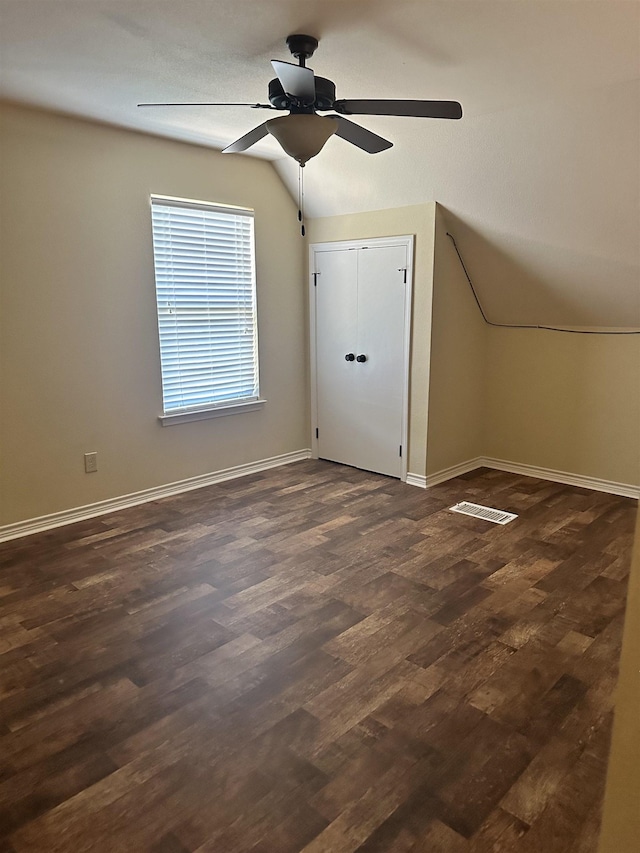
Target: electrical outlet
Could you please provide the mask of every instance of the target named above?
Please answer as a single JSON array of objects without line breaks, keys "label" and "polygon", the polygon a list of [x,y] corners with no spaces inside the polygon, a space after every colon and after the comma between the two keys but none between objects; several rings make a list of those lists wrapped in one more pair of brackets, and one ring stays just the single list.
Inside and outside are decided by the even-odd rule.
[{"label": "electrical outlet", "polygon": [[89,452],[84,454],[85,473],[90,473],[97,472],[98,468],[97,459],[97,452]]}]

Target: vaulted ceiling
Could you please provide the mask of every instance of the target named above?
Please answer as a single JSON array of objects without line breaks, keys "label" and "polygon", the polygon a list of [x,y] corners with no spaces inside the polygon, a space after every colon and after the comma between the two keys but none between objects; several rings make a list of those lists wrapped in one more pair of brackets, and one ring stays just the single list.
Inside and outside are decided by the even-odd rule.
[{"label": "vaulted ceiling", "polygon": [[[362,116],[360,123],[395,142],[390,150],[371,156],[334,137],[305,169],[307,215],[324,216],[439,201],[447,211],[448,224],[494,321],[626,328],[640,326],[640,4],[633,0],[467,1],[335,0],[0,0],[0,92],[5,98],[220,149],[265,119],[262,112],[240,107],[138,109],[140,101],[199,101],[266,102],[271,58],[291,60],[283,40],[292,32],[307,32],[321,40],[310,67],[336,83],[338,97],[445,99],[461,101],[465,112],[462,121]],[[295,197],[298,169],[270,137],[242,155],[269,158]]]}]

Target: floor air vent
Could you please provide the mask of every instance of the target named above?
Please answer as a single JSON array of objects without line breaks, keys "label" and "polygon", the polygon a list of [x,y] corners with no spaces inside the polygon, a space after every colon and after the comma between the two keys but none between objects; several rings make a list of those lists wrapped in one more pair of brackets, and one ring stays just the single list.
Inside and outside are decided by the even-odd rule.
[{"label": "floor air vent", "polygon": [[480,505],[463,501],[449,508],[451,511],[483,519],[495,523],[504,525],[519,517],[515,514]]}]

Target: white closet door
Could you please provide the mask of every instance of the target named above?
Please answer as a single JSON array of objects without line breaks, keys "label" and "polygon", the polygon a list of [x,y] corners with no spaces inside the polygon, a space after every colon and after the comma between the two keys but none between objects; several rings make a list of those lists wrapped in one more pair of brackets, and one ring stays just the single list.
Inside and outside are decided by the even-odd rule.
[{"label": "white closet door", "polygon": [[[402,443],[406,361],[405,345],[407,245],[393,245],[315,252],[315,270],[319,273],[315,289],[318,457],[397,477],[403,475],[400,448]],[[357,357],[352,362],[344,359],[349,353]]]},{"label": "white closet door", "polygon": [[358,411],[359,428],[359,453],[357,467],[397,477],[401,477],[402,465],[401,457],[404,374],[404,341],[406,248],[401,246],[363,248],[358,251],[358,332],[357,355],[366,357],[366,362],[355,362],[355,404]]},{"label": "white closet door", "polygon": [[354,395],[355,375],[354,366],[357,362],[345,360],[347,355],[356,355],[357,333],[357,251],[323,251],[316,261],[317,280],[316,293],[316,330],[317,399],[319,446],[321,458],[357,466],[359,434],[359,413],[351,403]]}]

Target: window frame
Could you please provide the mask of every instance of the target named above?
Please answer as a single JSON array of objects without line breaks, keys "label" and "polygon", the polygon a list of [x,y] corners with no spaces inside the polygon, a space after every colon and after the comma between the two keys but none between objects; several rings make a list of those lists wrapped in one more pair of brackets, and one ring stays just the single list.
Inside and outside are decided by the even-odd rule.
[{"label": "window frame", "polygon": [[[163,411],[158,417],[163,426],[232,415],[262,409],[266,401],[260,394],[260,369],[259,361],[257,296],[255,254],[254,211],[248,208],[200,200],[169,196],[152,193],[149,202],[151,218],[152,250],[154,269],[154,291],[160,363],[160,374],[162,389]],[[229,216],[245,216],[252,220],[250,240],[251,252],[251,296],[253,331],[253,365],[256,394],[246,397],[229,397],[214,401],[198,403],[194,405],[165,409],[166,399],[165,371],[163,361],[163,348],[161,326],[161,310],[158,286],[158,268],[156,254],[156,232],[153,221],[153,205],[159,206],[205,210]]]}]

